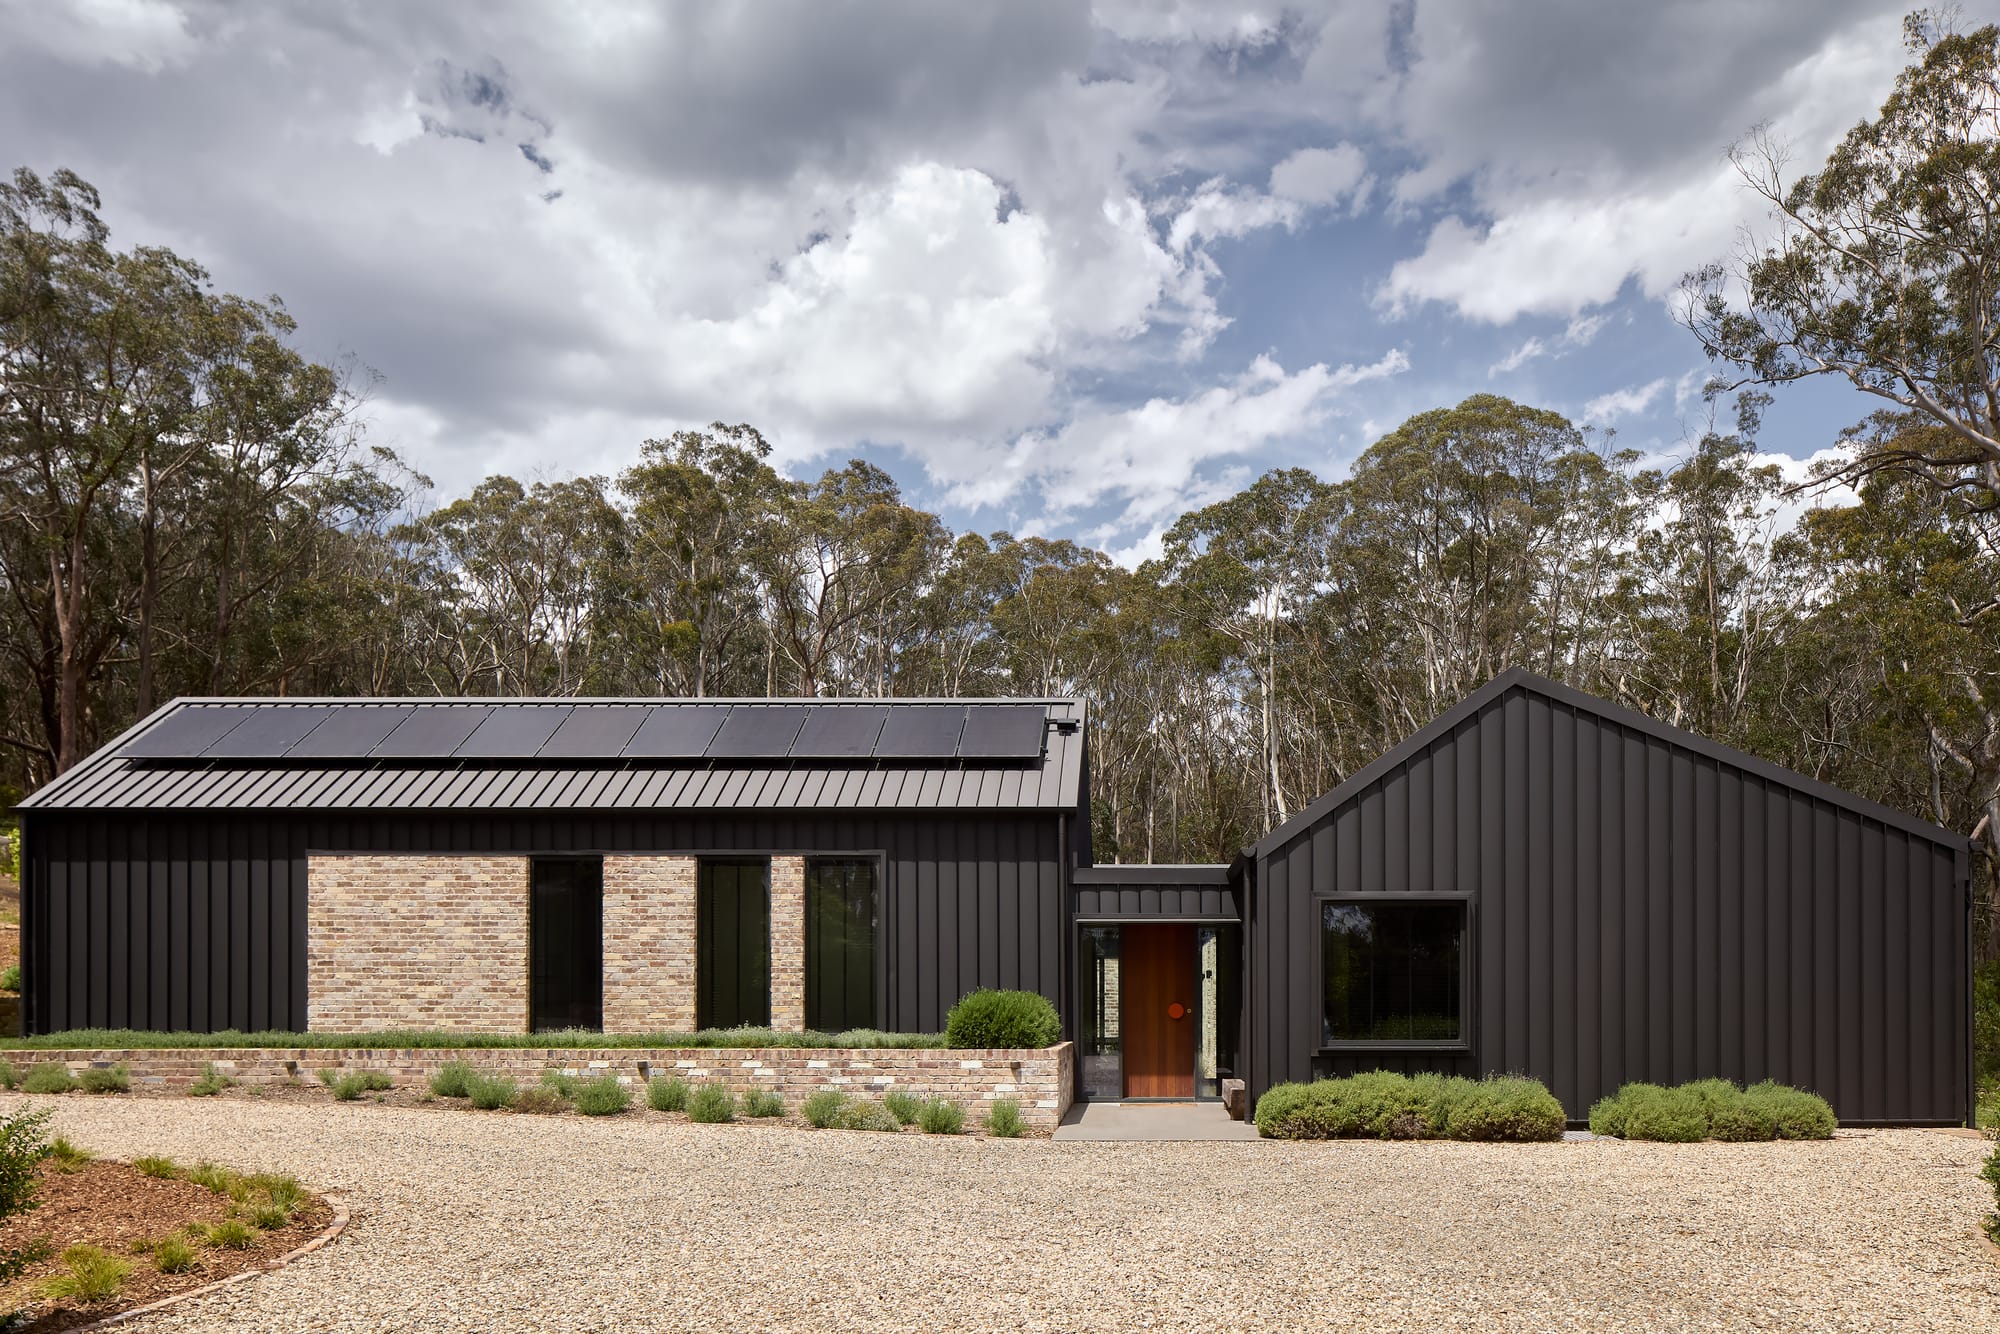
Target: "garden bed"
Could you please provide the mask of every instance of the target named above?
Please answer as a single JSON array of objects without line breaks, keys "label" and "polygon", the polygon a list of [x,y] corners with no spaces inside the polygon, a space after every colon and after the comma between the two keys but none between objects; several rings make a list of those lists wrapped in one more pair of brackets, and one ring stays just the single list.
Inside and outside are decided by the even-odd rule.
[{"label": "garden bed", "polygon": [[[42,1256],[0,1291],[0,1309],[24,1312],[28,1322],[14,1328],[37,1332],[71,1329],[251,1270],[265,1268],[323,1233],[335,1214],[326,1200],[306,1193],[288,1211],[288,1222],[266,1211],[259,1226],[256,1214],[272,1209],[271,1197],[249,1179],[221,1173],[214,1180],[220,1191],[175,1175],[149,1175],[129,1163],[88,1161],[69,1168],[53,1157],[38,1167],[37,1207],[0,1223],[0,1248],[34,1247]],[[92,1247],[102,1256],[79,1257],[100,1267],[127,1267],[113,1294],[96,1300],[44,1295],[46,1282],[74,1272],[63,1256],[73,1247]],[[160,1254],[162,1241],[178,1241],[187,1254]],[[151,1164],[155,1173],[169,1171],[164,1159]],[[244,1197],[232,1199],[231,1186]]]}]

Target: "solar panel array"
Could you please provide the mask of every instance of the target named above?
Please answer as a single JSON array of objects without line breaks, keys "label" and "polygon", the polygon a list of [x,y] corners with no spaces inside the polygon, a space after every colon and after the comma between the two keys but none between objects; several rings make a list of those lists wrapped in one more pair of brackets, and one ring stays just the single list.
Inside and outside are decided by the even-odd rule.
[{"label": "solar panel array", "polygon": [[675,761],[921,759],[1034,760],[1043,754],[1047,707],[1041,704],[805,703],[530,704],[498,703],[215,704],[181,706],[120,749],[121,757],[152,760],[638,760]]}]

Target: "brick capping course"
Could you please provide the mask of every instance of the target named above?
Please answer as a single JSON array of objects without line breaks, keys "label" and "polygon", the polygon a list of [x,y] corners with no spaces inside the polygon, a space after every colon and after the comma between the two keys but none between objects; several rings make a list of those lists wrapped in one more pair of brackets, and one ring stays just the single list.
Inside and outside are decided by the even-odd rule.
[{"label": "brick capping course", "polygon": [[959,1103],[974,1120],[997,1098],[1015,1098],[1030,1129],[1053,1132],[1073,1100],[1073,1043],[1043,1049],[607,1048],[192,1048],[0,1050],[0,1058],[21,1067],[56,1061],[76,1070],[124,1064],[136,1085],[160,1087],[193,1082],[208,1064],[247,1087],[314,1079],[324,1067],[346,1072],[381,1071],[401,1083],[425,1082],[443,1063],[462,1060],[483,1072],[532,1083],[551,1070],[589,1078],[609,1074],[634,1085],[653,1077],[678,1076],[692,1083],[719,1082],[739,1095],[755,1088],[776,1091],[793,1107],[823,1087],[877,1097],[893,1089]]}]

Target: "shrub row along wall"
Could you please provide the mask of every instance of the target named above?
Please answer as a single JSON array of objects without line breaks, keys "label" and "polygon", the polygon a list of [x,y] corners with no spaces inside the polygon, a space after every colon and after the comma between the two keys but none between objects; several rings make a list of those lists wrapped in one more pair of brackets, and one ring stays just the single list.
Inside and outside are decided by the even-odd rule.
[{"label": "shrub row along wall", "polygon": [[422,1084],[444,1063],[463,1060],[482,1072],[531,1083],[552,1070],[589,1077],[610,1074],[636,1084],[650,1077],[678,1076],[694,1083],[719,1081],[740,1096],[756,1088],[777,1092],[793,1111],[809,1095],[826,1087],[870,1097],[901,1089],[922,1098],[942,1098],[961,1105],[976,1120],[997,1098],[1015,1098],[1030,1129],[1049,1132],[1057,1126],[1073,1100],[1073,1047],[1067,1042],[1045,1049],[592,1048],[232,1048],[0,1050],[0,1058],[22,1068],[57,1061],[75,1070],[124,1064],[136,1085],[181,1086],[201,1076],[207,1064],[245,1085],[274,1085],[314,1078],[321,1069],[384,1072],[400,1084]]}]

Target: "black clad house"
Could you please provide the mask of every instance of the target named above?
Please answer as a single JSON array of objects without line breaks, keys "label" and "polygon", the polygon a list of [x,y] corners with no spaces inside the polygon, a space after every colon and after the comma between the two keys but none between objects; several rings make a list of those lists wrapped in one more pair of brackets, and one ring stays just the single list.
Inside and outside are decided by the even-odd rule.
[{"label": "black clad house", "polygon": [[1969,847],[1962,837],[1522,671],[1482,688],[1224,866],[1093,866],[1089,840],[1087,731],[1078,701],[182,700],[166,706],[23,804],[25,1022],[31,1032],[109,1026],[175,1030],[429,1027],[670,1031],[705,1023],[936,1031],[954,999],[976,985],[1036,989],[1055,1001],[1078,1048],[1078,1091],[1093,1098],[1213,1097],[1232,1076],[1256,1093],[1278,1081],[1380,1067],[1539,1076],[1575,1117],[1628,1080],[1775,1079],[1820,1091],[1847,1122],[1959,1124],[1971,1116]]}]

